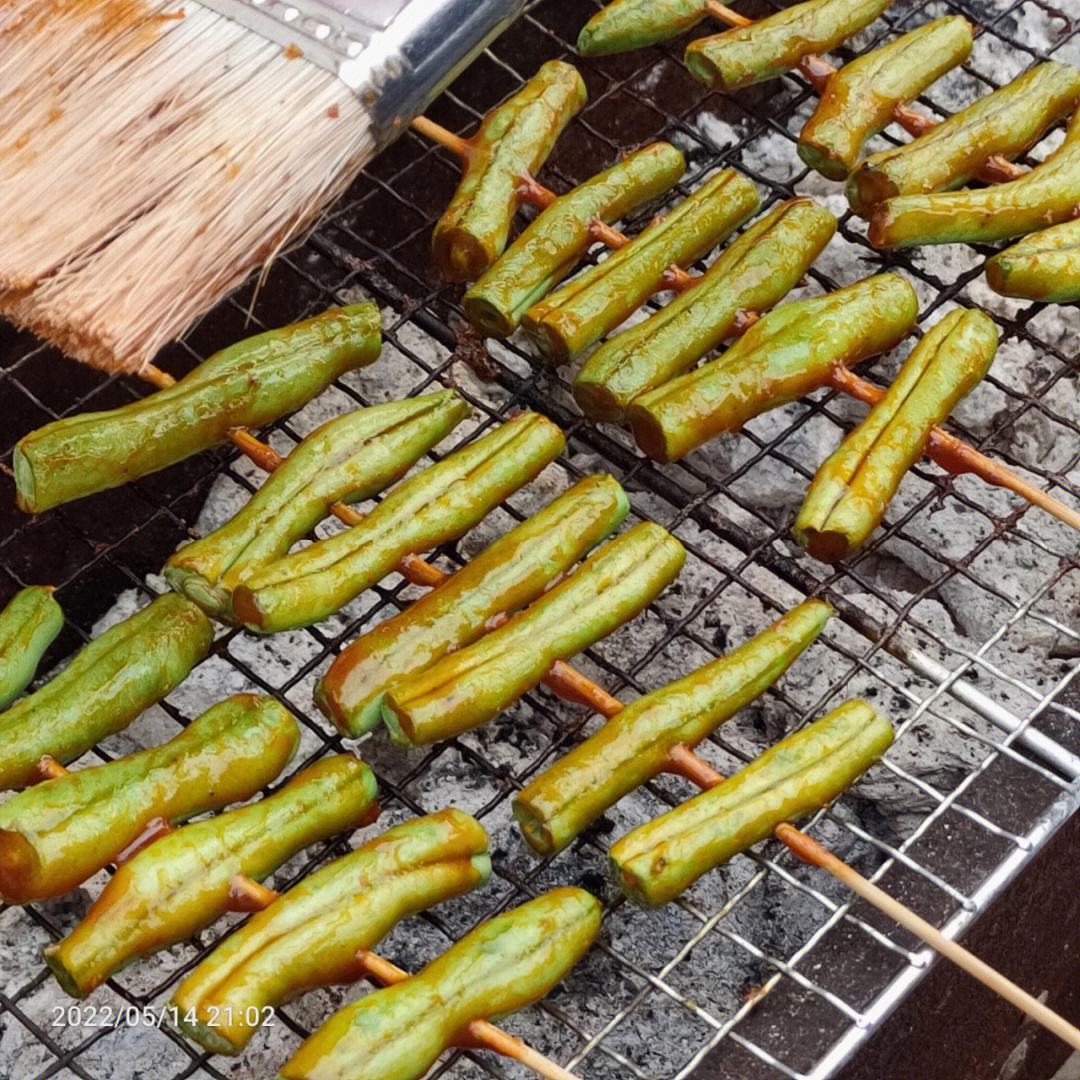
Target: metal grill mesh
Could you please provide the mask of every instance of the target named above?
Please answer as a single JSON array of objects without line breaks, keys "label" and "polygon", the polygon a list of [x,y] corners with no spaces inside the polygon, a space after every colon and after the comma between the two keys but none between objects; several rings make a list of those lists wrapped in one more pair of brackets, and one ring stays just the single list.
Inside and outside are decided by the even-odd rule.
[{"label": "metal grill mesh", "polygon": [[[887,758],[809,829],[934,922],[958,934],[1080,802],[1080,787],[1031,751],[1029,729],[1058,740],[1062,754],[1080,752],[1076,687],[1080,635],[1070,621],[1079,582],[1075,535],[978,480],[919,465],[868,550],[833,570],[812,562],[787,540],[791,498],[858,413],[832,391],[755,421],[744,431],[662,470],[641,459],[623,431],[584,424],[572,406],[565,377],[535,372],[517,347],[489,343],[490,372],[472,367],[454,291],[433,282],[427,252],[431,225],[451,194],[458,170],[445,154],[410,133],[375,162],[305,245],[277,262],[257,296],[249,286],[206,319],[160,362],[175,375],[242,333],[292,320],[368,293],[390,312],[383,359],[330,390],[345,408],[455,383],[476,407],[481,430],[520,406],[543,409],[568,431],[569,453],[465,541],[437,554],[447,570],[587,471],[611,470],[631,494],[632,520],[655,519],[679,536],[690,553],[683,577],[638,620],[582,657],[580,667],[626,701],[733,647],[809,593],[830,598],[840,615],[789,677],[702,749],[717,768],[730,770],[843,698],[866,695],[894,719],[899,739]],[[540,689],[489,727],[427,751],[405,754],[369,738],[359,749],[382,779],[386,823],[453,802],[478,815],[492,833],[495,873],[487,889],[399,927],[379,950],[406,968],[420,965],[483,918],[557,883],[582,883],[607,899],[604,940],[549,1000],[508,1020],[507,1026],[587,1077],[686,1078],[708,1056],[719,1076],[829,1076],[925,970],[930,958],[916,943],[771,844],[704,879],[676,904],[647,915],[619,902],[601,877],[608,840],[691,794],[684,783],[666,777],[629,798],[565,854],[543,863],[527,855],[509,819],[512,793],[598,721]],[[541,179],[559,191],[585,179],[630,145],[661,137],[677,142],[691,164],[681,191],[721,164],[741,169],[772,200],[817,193],[839,212],[837,190],[806,173],[793,144],[815,97],[795,75],[724,99],[708,93],[683,70],[680,44],[580,65],[590,88],[590,104],[562,137]],[[981,252],[957,247],[943,263],[916,251],[883,258],[865,243],[862,223],[845,214],[837,239],[804,284],[808,293],[832,289],[887,263],[903,267],[921,295],[923,321],[954,301],[987,307],[1003,329],[1003,349],[1030,358],[1026,379],[990,375],[953,427],[1069,501],[1079,500],[1080,424],[1072,343],[1077,313],[1001,300],[980,283]],[[0,1073],[16,1078],[216,1077],[268,1073],[328,1011],[366,988],[317,992],[278,1011],[278,1026],[261,1034],[240,1067],[202,1053],[169,1029],[54,1025],[52,983],[42,963],[21,960],[68,930],[89,901],[85,892],[50,904],[0,910],[0,938],[16,962],[0,968]],[[50,577],[84,639],[109,598],[125,589],[150,596],[162,557],[186,536],[211,484],[255,490],[258,470],[224,450],[32,522],[6,511],[0,554],[4,591]],[[223,632],[207,662],[155,712],[158,742],[225,692],[254,687],[285,702],[303,722],[304,741],[293,771],[341,745],[311,705],[311,687],[342,643],[407,603],[418,590],[392,578],[316,628],[263,641]],[[900,0],[883,27],[854,39],[854,52],[935,15],[961,11],[984,26],[970,62],[923,98],[933,108],[940,86],[966,86],[969,99],[1046,55],[1080,61],[1080,33],[1048,5],[1000,0],[920,4]],[[565,55],[584,16],[579,2],[541,1],[434,105],[432,118],[462,133],[549,57]],[[8,333],[0,393],[18,420],[9,442],[49,418],[127,401],[143,388],[68,366],[33,341]],[[221,922],[194,941],[119,974],[93,1001],[158,1006],[221,934]],[[449,1055],[433,1076],[517,1076],[516,1066],[473,1052]],[[280,889],[347,847],[342,839],[296,858],[272,880]],[[268,439],[284,453],[313,425],[311,408],[271,428]],[[861,371],[885,384],[898,359],[887,355]],[[995,707],[1021,726],[1006,737],[986,717]],[[1042,437],[1019,462],[1012,451],[1028,427]],[[105,761],[128,745],[114,738],[90,755]],[[936,744],[965,749],[928,769]],[[1003,549],[1023,574],[998,572]]]}]

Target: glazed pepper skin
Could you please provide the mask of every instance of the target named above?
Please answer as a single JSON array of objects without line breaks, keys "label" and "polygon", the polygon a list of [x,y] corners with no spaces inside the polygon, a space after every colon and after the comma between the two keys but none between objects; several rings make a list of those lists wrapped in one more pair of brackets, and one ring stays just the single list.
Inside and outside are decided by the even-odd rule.
[{"label": "glazed pepper skin", "polygon": [[845,190],[853,212],[868,218],[876,206],[898,196],[926,194],[966,185],[994,155],[1012,158],[1034,145],[1055,122],[1069,115],[1080,101],[1080,73],[1070,65],[1049,61],[1030,69],[1012,82],[973,103],[911,142],[870,156],[852,172]]},{"label": "glazed pepper skin", "polygon": [[917,295],[905,279],[895,274],[878,274],[826,295],[786,304],[757,323],[719,357],[637,399],[628,413],[638,445],[653,459],[665,462],[679,459],[718,433],[736,430],[759,413],[790,402],[826,384],[831,370],[837,364],[851,366],[898,344],[914,324],[918,309]]},{"label": "glazed pepper skin", "polygon": [[987,282],[998,294],[1049,303],[1072,303],[1080,300],[1080,221],[1072,220],[1029,235],[988,260],[985,267]]},{"label": "glazed pepper skin", "polygon": [[487,833],[475,819],[459,810],[450,809],[403,823],[323,867],[286,892],[218,946],[180,985],[173,998],[181,1029],[213,1053],[238,1054],[260,1027],[250,1020],[264,1015],[266,1007],[277,1006],[313,988],[356,981],[359,975],[356,952],[373,948],[401,919],[486,884],[491,872]]},{"label": "glazed pepper skin", "polygon": [[75,759],[105,737],[123,729],[145,709],[168,694],[210,650],[214,630],[203,612],[188,600],[169,593],[108,630],[85,646],[59,675],[0,715],[0,790],[32,784],[38,777],[37,764],[47,754],[64,764]]},{"label": "glazed pepper skin", "polygon": [[911,353],[884,397],[820,467],[811,484],[793,530],[794,536],[815,558],[827,562],[839,561],[861,546],[878,526],[905,473],[921,457],[933,426],[944,421],[960,399],[972,390],[987,373],[997,349],[999,334],[994,321],[980,310],[954,310],[929,330]]},{"label": "glazed pepper skin", "polygon": [[586,477],[531,518],[500,538],[456,573],[398,615],[383,622],[348,646],[336,659],[316,688],[316,702],[345,735],[356,737],[378,726],[384,694],[397,682],[428,667],[447,654],[468,645],[481,636],[494,616],[514,611],[538,597],[559,576],[619,525],[628,511],[628,501],[620,485],[609,475]]},{"label": "glazed pepper skin", "polygon": [[697,25],[707,14],[705,0],[614,0],[590,18],[580,32],[576,45],[578,53],[583,56],[597,56],[630,51],[675,38]]},{"label": "glazed pepper skin", "polygon": [[50,588],[42,586],[30,586],[19,591],[0,613],[0,709],[6,709],[23,692],[33,679],[42,656],[63,627],[64,615]]},{"label": "glazed pepper skin", "polygon": [[832,613],[828,605],[815,599],[798,606],[733,653],[715,660],[687,676],[638,699],[606,722],[602,728],[533,780],[514,800],[514,814],[528,843],[542,856],[554,855],[621,798],[667,768],[673,747],[693,747],[773,684],[816,638]]},{"label": "glazed pepper skin", "polygon": [[452,389],[361,409],[329,421],[308,435],[230,521],[209,535],[183,547],[168,560],[164,573],[171,586],[220,619],[232,621],[232,591],[255,571],[280,558],[324,518],[335,501],[354,502],[371,497],[396,480],[471,412],[466,402]]},{"label": "glazed pepper skin", "polygon": [[251,337],[216,353],[173,386],[157,391],[138,401],[110,411],[83,414],[55,421],[25,436],[16,445],[12,461],[20,510],[34,513],[135,480],[225,441],[233,427],[260,427],[304,405],[342,374],[375,361],[380,353],[381,339],[379,312],[375,304],[363,303],[328,311],[308,320]]},{"label": "glazed pepper skin", "polygon": [[370,994],[338,1011],[304,1042],[279,1073],[278,1080],[418,1080],[473,1021],[499,1018],[543,998],[572,968],[587,951],[600,929],[601,904],[586,890],[570,887],[552,890],[479,926],[413,977]]},{"label": "glazed pepper skin", "polygon": [[971,50],[973,38],[971,26],[962,16],[948,16],[929,22],[893,41],[844,65],[830,76],[815,111],[800,134],[798,153],[804,162],[829,179],[844,181],[858,162],[864,142],[892,122],[894,108],[912,100],[950,69],[964,62]]},{"label": "glazed pepper skin", "polygon": [[562,451],[566,441],[558,426],[537,413],[523,413],[420,473],[402,482],[360,523],[328,539],[319,541],[254,573],[234,591],[233,601],[236,618],[254,632],[267,633],[309,625],[325,618],[390,572],[404,555],[428,550],[464,534],[505,498],[534,477]]},{"label": "glazed pepper skin", "polygon": [[580,407],[593,420],[622,423],[631,402],[685,371],[735,332],[742,311],[760,312],[773,306],[793,288],[836,232],[836,217],[806,197],[787,200],[749,228],[725,249],[696,284],[644,321],[614,336],[586,358],[572,385],[573,394]]},{"label": "glazed pepper skin", "polygon": [[852,700],[784,739],[722,783],[628,833],[611,847],[610,858],[614,878],[631,899],[648,906],[659,906],[677,897],[702,875],[770,835],[777,825],[808,815],[837,797],[889,748],[894,737],[890,724],[863,701]]},{"label": "glazed pepper skin", "polygon": [[61,896],[116,859],[156,821],[171,823],[248,798],[274,779],[294,755],[300,732],[291,714],[273,699],[240,693],[213,706],[168,743],[95,767],[84,769],[35,785],[0,806],[0,897],[12,904]]},{"label": "glazed pepper skin", "polygon": [[519,186],[523,178],[534,175],[546,160],[563,129],[588,98],[584,82],[575,68],[561,61],[547,61],[524,87],[485,117],[475,135],[468,140],[469,148],[459,186],[450,204],[434,229],[433,254],[442,277],[449,281],[474,281],[494,263],[505,248],[514,213],[520,204]]},{"label": "glazed pepper skin", "polygon": [[542,299],[555,284],[567,275],[592,243],[590,223],[597,219],[611,223],[670,188],[686,170],[683,154],[669,143],[657,142],[636,151],[608,169],[556,199],[518,236],[498,261],[466,292],[463,301],[464,312],[473,326],[489,337],[504,338],[513,333],[529,308]]},{"label": "glazed pepper skin", "polygon": [[393,740],[400,745],[424,745],[447,739],[485,723],[539,683],[553,662],[568,659],[636,616],[678,575],[686,556],[683,547],[670,533],[653,523],[641,523],[596,551],[571,575],[511,619],[470,646],[452,654],[394,686],[383,699],[382,715]]},{"label": "glazed pepper skin", "polygon": [[755,185],[734,170],[725,169],[715,175],[662,219],[652,224],[629,243],[579,275],[528,310],[522,326],[545,359],[554,364],[566,363],[576,357],[621,323],[662,286],[665,271],[673,265],[685,267],[722,242],[761,205]]},{"label": "glazed pepper skin", "polygon": [[346,754],[321,760],[296,775],[276,793],[255,803],[185,826],[153,842],[120,867],[74,930],[58,943],[45,947],[44,956],[65,992],[83,998],[123,966],[135,959],[189,938],[229,910],[234,878],[241,875],[261,881],[301,848],[359,824],[375,799],[377,784],[373,773],[363,762]]},{"label": "glazed pepper skin", "polygon": [[728,92],[779,76],[793,68],[808,54],[828,52],[871,23],[889,7],[892,0],[807,0],[746,26],[733,28],[716,35],[696,40],[687,47],[684,61],[693,76],[716,90]]}]

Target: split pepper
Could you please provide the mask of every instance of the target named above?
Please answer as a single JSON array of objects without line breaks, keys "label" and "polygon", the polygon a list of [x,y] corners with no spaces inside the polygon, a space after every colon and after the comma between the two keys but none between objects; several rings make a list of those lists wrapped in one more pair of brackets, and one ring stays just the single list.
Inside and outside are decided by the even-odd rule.
[{"label": "split pepper", "polygon": [[566,440],[558,427],[540,414],[525,412],[395,487],[362,522],[259,569],[238,586],[233,595],[235,618],[256,633],[268,633],[310,625],[328,616],[392,571],[403,556],[425,551],[462,535],[510,494],[533,478],[562,451]]},{"label": "split pepper", "polygon": [[336,377],[377,360],[381,343],[379,310],[370,302],[330,310],[308,320],[251,337],[214,354],[177,383],[130,404],[108,411],[82,414],[58,420],[23,437],[15,446],[13,462],[19,508],[34,513],[128,482],[157,471],[225,441],[232,428],[261,426],[297,409],[322,392]]},{"label": "split pepper", "polygon": [[600,928],[602,909],[598,900],[582,888],[557,888],[482,924],[411,978],[368,995],[336,1012],[302,1045],[280,1071],[277,1080],[340,1080],[345,1077],[361,1077],[365,1080],[419,1080],[442,1053],[465,1034],[470,1022],[498,1018],[543,998],[587,952]]},{"label": "split pepper", "polygon": [[64,615],[53,595],[52,587],[30,586],[19,591],[0,614],[0,709],[6,709],[23,692],[33,679],[42,656],[63,627]]},{"label": "split pepper", "polygon": [[932,327],[911,353],[885,395],[816,472],[794,526],[794,536],[816,559],[835,563],[861,546],[878,526],[905,473],[921,457],[933,426],[943,421],[959,401],[979,383],[989,369],[997,349],[999,333],[992,319],[979,310],[954,310]]},{"label": "split pepper", "polygon": [[394,617],[383,622],[348,646],[335,660],[316,688],[316,703],[345,735],[356,737],[378,726],[383,697],[396,683],[427,668],[447,654],[468,645],[481,636],[494,616],[510,613],[537,598],[556,579],[620,524],[629,509],[627,497],[614,477],[603,475],[584,478],[546,507],[496,541],[440,585]]},{"label": "split pepper", "polygon": [[999,294],[1044,302],[1069,303],[1080,301],[1080,221],[1072,220],[1030,235],[988,260],[985,267],[988,285]]},{"label": "split pepper", "polygon": [[707,14],[706,0],[614,0],[590,18],[580,32],[576,43],[577,51],[584,56],[597,56],[634,50],[675,38],[697,25]]},{"label": "split pepper", "polygon": [[295,542],[307,535],[327,514],[334,501],[356,502],[373,496],[405,474],[420,458],[471,412],[466,402],[452,389],[430,394],[360,409],[327,422],[308,435],[231,520],[211,534],[181,548],[167,562],[164,573],[170,585],[218,618],[232,621],[232,591],[257,570],[283,557]]},{"label": "split pepper", "polygon": [[514,800],[513,811],[527,841],[540,855],[549,856],[562,849],[616,802],[669,767],[671,753],[677,746],[692,748],[772,685],[818,636],[832,612],[823,601],[812,600],[800,605],[731,654],[718,658],[689,675],[641,697],[606,722],[601,729],[533,780]]},{"label": "split pepper", "polygon": [[808,815],[835,799],[880,757],[894,740],[891,725],[863,701],[852,700],[784,739],[725,781],[627,834],[611,847],[610,860],[614,877],[629,898],[648,906],[659,906],[677,897],[700,877],[771,834],[777,825]]},{"label": "split pepper", "polygon": [[86,768],[40,783],[0,805],[0,897],[10,904],[55,898],[79,885],[157,827],[250,798],[278,775],[293,755],[299,739],[299,729],[292,715],[273,699],[241,693],[214,705],[169,742],[96,767]]}]

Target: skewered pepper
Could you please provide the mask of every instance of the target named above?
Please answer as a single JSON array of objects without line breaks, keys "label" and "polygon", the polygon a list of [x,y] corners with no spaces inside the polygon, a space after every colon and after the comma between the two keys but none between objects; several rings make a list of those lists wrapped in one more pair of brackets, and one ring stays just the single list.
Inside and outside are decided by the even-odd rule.
[{"label": "skewered pepper", "polygon": [[551,203],[512,244],[501,258],[466,292],[462,305],[469,320],[480,332],[492,337],[507,337],[516,329],[527,310],[545,296],[554,285],[568,274],[592,242],[591,223],[597,220],[610,223],[670,188],[686,169],[682,153],[669,143],[660,142],[644,147]]},{"label": "skewered pepper", "polygon": [[285,893],[228,938],[181,983],[173,999],[182,1029],[213,1053],[237,1054],[247,1045],[267,1010],[316,987],[356,981],[360,974],[355,954],[374,947],[401,919],[485,884],[491,872],[487,833],[475,819],[459,810],[450,809],[403,823],[322,868]]},{"label": "skewered pepper", "polygon": [[164,825],[248,798],[276,777],[293,755],[300,735],[296,722],[286,708],[269,698],[241,693],[211,707],[171,741],[98,767],[84,769],[38,784],[0,806],[0,896],[10,904],[52,898],[73,889],[126,850],[156,824]]},{"label": "skewered pepper", "polygon": [[597,56],[634,50],[674,38],[697,25],[707,14],[706,0],[615,0],[589,19],[579,34],[576,45],[578,53],[584,56]]},{"label": "skewered pepper", "polygon": [[566,445],[559,427],[537,413],[524,413],[415,476],[402,482],[359,524],[275,562],[254,573],[233,592],[235,617],[254,632],[267,633],[309,625],[326,617],[390,572],[404,555],[433,548],[465,533],[507,496],[537,475]]},{"label": "skewered pepper", "polygon": [[912,142],[870,156],[850,176],[846,191],[853,212],[868,218],[877,205],[897,196],[923,194],[965,186],[993,156],[1012,158],[1034,145],[1055,122],[1069,115],[1080,101],[1080,73],[1070,65],[1046,61],[942,122]]},{"label": "skewered pepper", "polygon": [[489,546],[468,564],[406,610],[360,637],[343,651],[317,686],[315,699],[323,712],[347,735],[358,736],[377,727],[385,691],[401,680],[426,668],[450,652],[472,643],[484,632],[495,615],[512,612],[539,596],[557,577],[618,526],[628,511],[628,501],[619,483],[607,475],[587,477],[528,520]]},{"label": "skewered pepper", "polygon": [[596,733],[531,782],[514,801],[513,811],[529,844],[545,857],[559,851],[618,800],[669,767],[671,751],[678,746],[691,748],[771,686],[818,636],[832,612],[828,605],[814,599],[798,606],[737,650],[660,689],[637,699],[610,720]]},{"label": "skewered pepper", "polygon": [[1032,234],[986,261],[986,275],[989,286],[1001,295],[1055,303],[1069,303],[1080,301],[1080,221],[1073,220]]},{"label": "skewered pepper", "polygon": [[843,181],[857,164],[864,141],[890,124],[896,107],[912,100],[947,71],[961,63],[969,56],[973,39],[971,26],[962,16],[947,16],[925,24],[886,45],[849,62],[830,76],[815,111],[800,134],[798,153],[804,162],[828,178]]},{"label": "skewered pepper", "polygon": [[365,1080],[416,1080],[424,1075],[440,1054],[462,1036],[471,1022],[499,1017],[543,998],[572,968],[587,951],[599,931],[602,911],[599,901],[585,890],[570,887],[552,890],[479,926],[413,977],[369,995],[335,1013],[303,1044],[280,1071],[278,1080],[341,1080],[346,1077],[361,1077]]},{"label": "skewered pepper", "polygon": [[913,350],[884,397],[823,464],[812,481],[793,530],[795,537],[815,558],[827,562],[838,561],[863,544],[879,524],[906,471],[921,457],[933,426],[945,420],[958,401],[974,388],[990,368],[1000,337],[992,319],[980,311],[956,309],[936,324]]},{"label": "skewered pepper", "polygon": [[213,640],[213,628],[203,612],[188,600],[169,593],[113,627],[84,647],[60,674],[0,715],[0,790],[29,785],[37,779],[37,764],[47,754],[64,763],[74,760],[101,739],[126,727],[145,709],[168,694],[208,652]]},{"label": "skewered pepper", "polygon": [[378,359],[381,341],[379,313],[375,304],[364,303],[330,310],[308,320],[251,337],[214,354],[177,383],[121,408],[63,418],[28,434],[16,444],[12,460],[19,508],[35,514],[66,502],[130,482],[225,441],[230,430],[238,426],[259,427],[302,406],[323,391],[334,378]]},{"label": "skewered pepper", "polygon": [[487,722],[539,682],[553,662],[571,657],[634,617],[678,575],[686,556],[683,547],[669,532],[652,523],[641,523],[593,553],[579,569],[497,630],[392,687],[383,700],[382,715],[394,741],[402,745],[422,745],[446,739]]},{"label": "skewered pepper", "polygon": [[664,274],[672,266],[685,267],[724,240],[756,210],[761,202],[754,184],[729,168],[716,174],[671,212],[607,258],[582,273],[527,311],[523,326],[543,356],[551,363],[565,363],[576,357],[624,320],[663,285]]},{"label": "skewered pepper", "polygon": [[622,422],[632,400],[677,376],[735,332],[741,313],[760,312],[773,306],[791,290],[834,235],[837,221],[831,213],[808,198],[795,198],[782,203],[733,242],[692,287],[648,319],[619,334],[596,350],[583,364],[572,386],[574,397],[584,412],[595,420]]},{"label": "skewered pepper", "polygon": [[494,263],[506,245],[511,221],[521,201],[520,188],[522,180],[534,174],[546,160],[563,128],[585,103],[587,94],[584,82],[574,67],[561,61],[547,61],[519,92],[489,113],[469,141],[461,179],[451,203],[433,230],[433,253],[442,276],[449,281],[475,280]]},{"label": "skewered pepper", "polygon": [[0,614],[0,709],[5,709],[23,692],[33,679],[42,656],[63,627],[64,617],[60,606],[54,598],[50,587],[30,586],[18,592]]},{"label": "skewered pepper", "polygon": [[691,74],[714,89],[727,92],[776,77],[793,68],[807,55],[830,51],[880,16],[893,0],[808,0],[753,23],[694,41],[686,49],[685,62]]},{"label": "skewered pepper", "polygon": [[357,501],[371,497],[396,480],[469,414],[469,406],[454,390],[445,391],[361,409],[330,421],[309,434],[289,455],[284,464],[271,475],[256,494],[226,525],[176,552],[166,564],[165,575],[171,586],[197,603],[212,615],[232,621],[232,591],[256,570],[280,558],[326,516],[335,501]]},{"label": "skewered pepper", "polygon": [[759,413],[784,404],[825,385],[834,365],[852,366],[899,343],[914,324],[918,308],[917,296],[905,279],[896,274],[880,274],[825,295],[784,305],[760,321],[718,358],[636,399],[629,414],[637,444],[653,459],[666,462],[679,459],[718,433],[736,430]]},{"label": "skewered pepper", "polygon": [[863,701],[851,700],[801,730],[791,734],[728,779],[626,835],[611,848],[610,859],[615,878],[630,898],[649,906],[658,906],[676,897],[703,875],[771,834],[776,825],[810,814],[838,796],[881,756],[894,740],[891,725]]},{"label": "skewered pepper", "polygon": [[86,996],[115,972],[137,958],[190,937],[237,904],[236,879],[240,876],[262,880],[301,848],[361,823],[375,799],[377,784],[373,773],[363,762],[346,754],[321,760],[296,775],[274,795],[210,819],[188,824],[150,844],[118,869],[77,927],[65,938],[43,950],[46,961],[65,991],[76,997]]}]

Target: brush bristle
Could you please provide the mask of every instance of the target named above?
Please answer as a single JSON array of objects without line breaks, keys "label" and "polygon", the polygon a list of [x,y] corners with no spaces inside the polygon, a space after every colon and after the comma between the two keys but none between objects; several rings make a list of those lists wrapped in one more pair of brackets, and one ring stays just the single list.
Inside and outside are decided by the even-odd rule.
[{"label": "brush bristle", "polygon": [[370,119],[354,95],[331,74],[197,4],[126,0],[84,0],[63,4],[25,2],[6,5],[0,18],[0,91],[6,123],[0,146],[0,312],[94,367],[133,372],[151,361],[157,351],[282,247],[302,233],[355,176],[375,148]]}]

